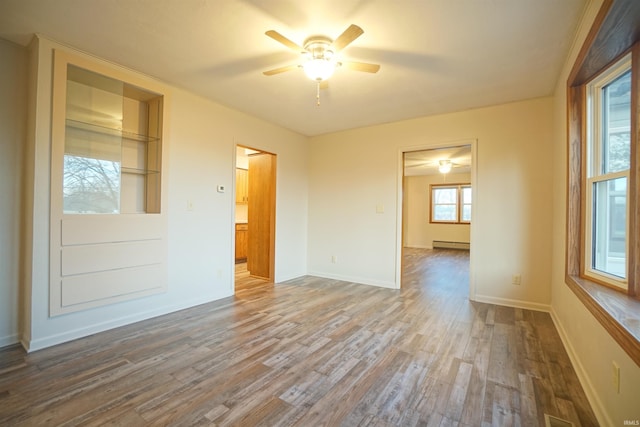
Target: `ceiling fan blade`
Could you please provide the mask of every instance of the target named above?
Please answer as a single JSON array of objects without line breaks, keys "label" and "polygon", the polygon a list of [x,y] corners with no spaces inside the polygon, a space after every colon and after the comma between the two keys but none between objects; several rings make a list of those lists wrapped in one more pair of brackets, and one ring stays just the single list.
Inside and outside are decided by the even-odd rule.
[{"label": "ceiling fan blade", "polygon": [[287,66],[278,68],[266,71],[263,72],[264,75],[269,76],[293,70],[298,68],[298,65],[289,65]]},{"label": "ceiling fan blade", "polygon": [[333,42],[333,48],[336,53],[343,49],[361,35],[364,31],[359,26],[352,24]]},{"label": "ceiling fan blade", "polygon": [[305,49],[274,30],[270,30],[265,32],[266,35],[277,41],[292,50],[298,53],[302,53],[305,52]]},{"label": "ceiling fan blade", "polygon": [[342,64],[345,67],[357,71],[372,73],[376,73],[380,70],[380,65],[376,64],[357,62],[344,61]]}]

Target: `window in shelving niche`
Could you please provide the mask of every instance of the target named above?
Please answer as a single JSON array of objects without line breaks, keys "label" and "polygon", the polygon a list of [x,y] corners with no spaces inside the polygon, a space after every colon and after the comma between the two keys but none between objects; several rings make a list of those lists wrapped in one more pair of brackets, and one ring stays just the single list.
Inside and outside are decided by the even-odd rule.
[{"label": "window in shelving niche", "polygon": [[66,115],[63,184],[63,211],[68,214],[79,214],[158,213],[160,208],[161,119],[162,96],[139,89],[117,80],[68,64],[67,73]]}]

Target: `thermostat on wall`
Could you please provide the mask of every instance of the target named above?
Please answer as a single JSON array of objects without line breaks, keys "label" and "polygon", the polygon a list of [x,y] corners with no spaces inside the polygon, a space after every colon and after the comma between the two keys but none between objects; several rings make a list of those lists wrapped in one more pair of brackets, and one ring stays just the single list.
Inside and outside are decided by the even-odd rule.
[{"label": "thermostat on wall", "polygon": [[218,185],[217,188],[217,192],[222,193],[226,192],[225,191],[225,186],[223,185]]}]

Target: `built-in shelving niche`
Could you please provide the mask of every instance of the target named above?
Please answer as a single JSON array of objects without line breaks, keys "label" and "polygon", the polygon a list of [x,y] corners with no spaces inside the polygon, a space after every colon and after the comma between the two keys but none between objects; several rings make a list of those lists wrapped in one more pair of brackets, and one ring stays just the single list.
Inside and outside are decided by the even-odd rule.
[{"label": "built-in shelving niche", "polygon": [[122,70],[95,63],[84,57],[56,50],[54,58],[54,74],[52,126],[51,201],[51,282],[50,315],[62,314],[148,295],[166,290],[166,224],[161,206],[162,184],[163,110],[164,96],[152,82],[143,80]]},{"label": "built-in shelving niche", "polygon": [[69,64],[67,70],[63,194],[64,213],[159,213],[161,155],[161,140],[159,131],[162,97],[108,77]]}]

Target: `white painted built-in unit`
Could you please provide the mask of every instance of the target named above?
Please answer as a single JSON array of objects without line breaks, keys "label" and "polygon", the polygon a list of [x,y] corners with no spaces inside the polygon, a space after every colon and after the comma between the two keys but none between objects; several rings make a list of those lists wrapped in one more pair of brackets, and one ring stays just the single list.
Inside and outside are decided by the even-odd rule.
[{"label": "white painted built-in unit", "polygon": [[50,218],[50,315],[58,315],[165,291],[167,284],[166,262],[167,254],[166,222],[161,208],[162,172],[163,96],[160,90],[127,75],[62,50],[55,50],[53,79]]}]

